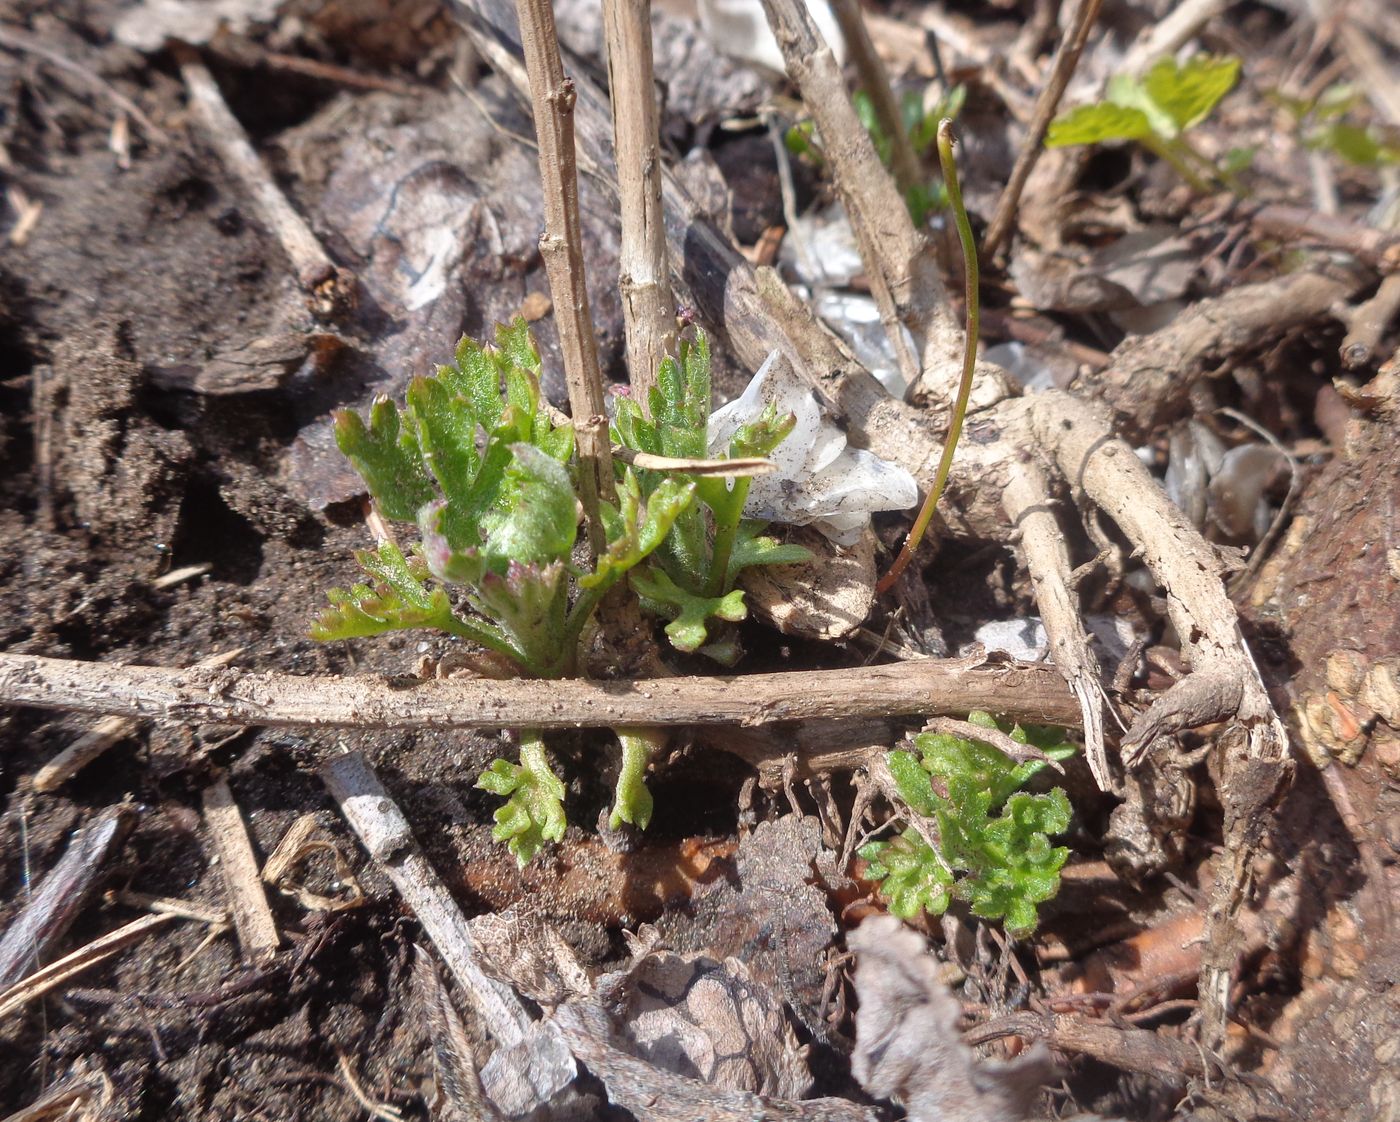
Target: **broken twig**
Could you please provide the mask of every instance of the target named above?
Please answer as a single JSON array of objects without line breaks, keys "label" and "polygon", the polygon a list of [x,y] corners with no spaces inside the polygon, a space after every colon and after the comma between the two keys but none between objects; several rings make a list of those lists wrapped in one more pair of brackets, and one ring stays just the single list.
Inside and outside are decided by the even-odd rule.
[{"label": "broken twig", "polygon": [[247,960],[254,965],[264,965],[274,957],[280,944],[280,937],[265,894],[255,854],[240,810],[225,779],[220,779],[203,792],[204,819],[214,845],[229,894],[231,912],[240,945]]}]

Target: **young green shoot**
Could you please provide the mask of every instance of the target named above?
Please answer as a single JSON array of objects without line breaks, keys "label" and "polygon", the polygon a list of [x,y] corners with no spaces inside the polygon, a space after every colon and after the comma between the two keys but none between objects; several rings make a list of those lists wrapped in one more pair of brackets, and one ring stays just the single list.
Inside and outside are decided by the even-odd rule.
[{"label": "young green shoot", "polygon": [[1137,141],[1171,165],[1199,193],[1210,193],[1213,179],[1238,192],[1231,169],[1215,165],[1191,144],[1186,134],[1207,117],[1238,81],[1241,59],[1225,56],[1198,55],[1182,67],[1169,57],[1158,61],[1141,79],[1119,74],[1109,81],[1105,101],[1067,111],[1051,122],[1044,143],[1052,148],[1125,140]]},{"label": "young green shoot", "polygon": [[953,458],[963,427],[975,371],[980,315],[979,271],[977,251],[969,218],[962,198],[953,149],[952,119],[945,118],[938,126],[937,145],[945,184],[958,233],[964,261],[966,318],[963,366],[950,426],[933,483],[900,552],[891,568],[877,584],[877,593],[884,593],[891,588],[911,561],[931,520],[948,478]]},{"label": "young green shoot", "polygon": [[[992,744],[943,733],[925,732],[912,737],[913,751],[891,751],[887,760],[899,794],[909,811],[937,829],[933,838],[911,826],[893,840],[870,842],[858,851],[868,865],[864,876],[879,883],[894,915],[910,919],[921,910],[940,916],[954,899],[966,900],[975,916],[1002,921],[1009,934],[1020,937],[1033,932],[1038,920],[1038,905],[1056,896],[1068,849],[1050,845],[1049,837],[1068,829],[1072,812],[1065,792],[1057,787],[1035,795],[1019,790],[1048,764],[1041,758],[1017,763]],[[1016,743],[1035,745],[1050,762],[1065,759],[1075,751],[1058,729],[1013,726],[1006,730]],[[1002,727],[987,713],[972,713],[967,723],[996,731]]]}]

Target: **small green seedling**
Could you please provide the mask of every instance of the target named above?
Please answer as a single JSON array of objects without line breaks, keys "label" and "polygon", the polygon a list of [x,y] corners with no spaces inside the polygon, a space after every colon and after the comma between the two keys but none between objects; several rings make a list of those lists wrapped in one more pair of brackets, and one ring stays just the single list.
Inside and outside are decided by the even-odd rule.
[{"label": "small green seedling", "polygon": [[1198,55],[1182,67],[1169,57],[1158,61],[1141,79],[1119,74],[1109,81],[1105,101],[1061,113],[1050,125],[1044,143],[1052,148],[1125,140],[1137,141],[1169,163],[1193,187],[1205,194],[1215,179],[1233,187],[1230,170],[1216,165],[1192,147],[1185,134],[1205,119],[1237,82],[1241,64],[1237,57]]},{"label": "small green seedling", "polygon": [[[698,502],[681,511],[664,542],[651,556],[647,564],[631,571],[630,582],[646,609],[669,620],[665,631],[676,650],[703,653],[725,665],[733,665],[740,653],[733,630],[724,626],[747,618],[743,592],[735,587],[739,574],[749,566],[801,562],[811,557],[808,551],[763,535],[764,523],[743,519],[750,477],[697,476],[693,485]],[[694,342],[682,338],[678,357],[663,360],[649,399],[649,418],[635,400],[619,398],[613,435],[617,442],[635,451],[682,460],[704,460],[709,456],[708,429],[711,405],[710,349],[705,333],[698,331]],[[757,421],[739,428],[720,458],[734,459],[767,456],[787,437],[795,421],[791,416],[779,417],[772,406]],[[669,478],[666,473],[637,470],[642,494],[648,497]]]},{"label": "small green seedling", "polygon": [[[1037,906],[1056,895],[1068,848],[1051,846],[1049,836],[1067,831],[1072,811],[1064,791],[1058,787],[1037,795],[1019,790],[1047,764],[1039,760],[1017,763],[989,744],[929,731],[912,737],[915,751],[892,751],[887,758],[901,797],[912,812],[937,824],[936,848],[911,826],[895,840],[871,842],[858,851],[868,864],[865,876],[879,883],[893,914],[909,919],[921,910],[940,916],[954,899],[964,900],[978,917],[1002,920],[1008,933],[1019,937],[1032,933],[1038,921]],[[1003,729],[1018,743],[1035,745],[1056,762],[1076,751],[1057,729],[1013,726]],[[989,729],[1003,728],[987,713],[972,713],[968,722]]]},{"label": "small green seedling", "polygon": [[1364,98],[1363,93],[1352,83],[1340,82],[1330,86],[1313,99],[1294,98],[1277,91],[1267,95],[1291,116],[1305,146],[1313,150],[1330,152],[1358,167],[1376,167],[1400,163],[1400,145],[1393,130],[1388,131],[1373,124],[1358,123],[1352,114]]},{"label": "small green seedling", "polygon": [[[417,525],[422,542],[406,553],[391,541],[356,556],[369,581],[329,593],[331,605],[311,630],[321,640],[350,639],[406,629],[432,628],[469,641],[493,653],[496,661],[478,664],[484,674],[554,678],[576,673],[581,633],[604,594],[666,539],[676,521],[692,507],[697,484],[684,478],[648,477],[646,491],[630,467],[620,472],[617,504],[601,504],[607,545],[590,569],[574,564],[579,512],[572,427],[554,425],[539,401],[540,360],[523,319],[498,328],[494,349],[463,339],[452,363],[411,382],[402,408],[382,397],[371,406],[368,422],[351,410],[335,415],[336,442],[363,478],[383,517]],[[496,760],[478,784],[510,800],[496,812],[496,838],[506,841],[523,865],[546,840],[563,836],[563,786],[550,769],[540,735],[525,729],[518,764]],[[644,826],[651,811],[635,762],[637,741],[624,741],[624,773],[614,817]]]}]

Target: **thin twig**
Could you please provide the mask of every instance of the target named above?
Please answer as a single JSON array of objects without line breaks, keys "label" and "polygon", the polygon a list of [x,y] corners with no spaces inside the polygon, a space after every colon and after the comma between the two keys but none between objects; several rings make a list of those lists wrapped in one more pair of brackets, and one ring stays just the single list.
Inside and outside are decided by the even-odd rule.
[{"label": "thin twig", "polygon": [[1091,30],[1097,19],[1103,0],[1080,0],[1072,22],[1053,61],[1049,78],[1037,101],[1033,118],[1028,127],[1009,180],[998,201],[997,209],[983,241],[982,251],[986,260],[991,261],[1011,234],[1022,191],[1043,150],[1044,138],[1065,91],[1074,74]]},{"label": "thin twig", "polygon": [[621,216],[620,285],[624,313],[630,385],[639,408],[650,415],[649,394],[661,361],[677,349],[676,303],[671,289],[662,201],[662,175],[649,0],[603,0],[603,11]]},{"label": "thin twig", "polygon": [[1008,517],[1019,536],[1019,547],[1035,589],[1035,596],[1046,630],[1052,656],[1080,703],[1085,733],[1085,756],[1101,791],[1117,790],[1106,757],[1100,690],[1101,674],[1080,615],[1078,600],[1071,586],[1070,561],[1065,537],[1051,506],[1049,482],[1039,463],[1030,457],[1012,464],[1002,501]]},{"label": "thin twig", "polygon": [[1129,52],[1116,72],[1138,77],[1160,58],[1176,51],[1190,39],[1210,20],[1230,7],[1234,0],[1184,0],[1168,12],[1165,18],[1149,26]]},{"label": "thin twig", "polygon": [[343,318],[354,305],[357,287],[353,275],[335,265],[304,219],[292,207],[253,148],[245,132],[225,102],[214,79],[193,48],[178,44],[174,51],[190,98],[190,107],[205,136],[229,172],[240,181],[260,215],[287,254],[307,295],[312,312],[322,319]]},{"label": "thin twig", "polygon": [[242,815],[226,780],[220,779],[203,792],[204,819],[214,845],[229,894],[231,912],[240,945],[248,961],[256,965],[264,965],[275,956],[281,940],[265,894],[257,861]]},{"label": "thin twig", "polygon": [[416,728],[447,729],[521,727],[551,729],[637,725],[759,725],[807,719],[960,715],[979,709],[1022,721],[1078,727],[1079,706],[1058,671],[1049,665],[967,659],[929,659],[858,668],[739,676],[681,677],[635,681],[445,679],[421,681],[375,677],[308,677],[261,671],[206,671],[115,665],[0,652],[0,703],[195,723],[228,723],[275,727]]},{"label": "thin twig", "polygon": [[153,930],[179,918],[171,913],[158,913],[142,917],[97,939],[34,973],[22,981],[0,992],[0,1020],[65,983],[78,974],[102,962],[127,946],[143,938]]},{"label": "thin twig", "polygon": [[580,489],[592,551],[597,555],[606,547],[606,535],[599,512],[599,501],[615,495],[601,371],[584,275],[573,116],[576,97],[573,84],[564,74],[550,0],[517,0],[517,10],[538,142],[545,215],[545,232],[539,244],[550,282],[580,460]]}]

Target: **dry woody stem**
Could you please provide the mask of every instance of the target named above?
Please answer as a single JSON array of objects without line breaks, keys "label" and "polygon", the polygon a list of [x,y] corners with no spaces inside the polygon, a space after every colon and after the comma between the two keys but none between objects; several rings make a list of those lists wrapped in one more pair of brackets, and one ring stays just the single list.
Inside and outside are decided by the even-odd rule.
[{"label": "dry woody stem", "polygon": [[625,321],[629,379],[636,402],[649,416],[649,392],[663,357],[676,351],[676,306],[670,283],[662,199],[662,175],[649,0],[604,0],[603,6],[621,219],[620,286]]},{"label": "dry woody stem", "polygon": [[539,245],[549,278],[581,464],[580,489],[588,526],[589,542],[595,555],[605,547],[605,532],[599,516],[598,500],[615,495],[600,364],[584,275],[573,116],[576,97],[573,84],[564,74],[550,0],[517,0],[517,10],[538,142],[545,215],[545,231]]},{"label": "dry woody stem", "polygon": [[857,0],[833,0],[831,7],[846,43],[848,54],[856,67],[861,86],[870,98],[876,116],[891,145],[891,166],[899,191],[905,195],[921,184],[922,175],[918,159],[911,144],[886,70],[872,42]]},{"label": "dry woody stem", "polygon": [[719,677],[681,677],[635,681],[445,679],[424,681],[373,677],[311,677],[230,669],[210,671],[115,665],[0,653],[0,703],[168,720],[287,727],[416,728],[449,729],[519,727],[550,729],[639,725],[759,725],[826,718],[962,716],[978,708],[1021,721],[1078,726],[1079,706],[1058,671],[1051,666],[974,658],[917,660],[862,668]]},{"label": "dry woody stem", "polygon": [[[768,20],[784,56],[789,75],[796,83],[821,135],[823,147],[875,289],[887,291],[899,321],[910,330],[919,349],[923,373],[955,364],[961,353],[961,339],[948,309],[942,282],[927,240],[914,228],[898,188],[884,168],[847,95],[844,78],[829,47],[824,44],[802,0],[763,0]],[[903,346],[895,325],[886,324],[897,353]]]},{"label": "dry woody stem", "polygon": [[1102,0],[1080,0],[1071,25],[1052,63],[1050,77],[1037,101],[1033,118],[1028,128],[1011,175],[998,203],[996,212],[984,238],[982,252],[986,261],[994,258],[1013,230],[1017,209],[1022,192],[1041,154],[1045,135],[1074,72],[1101,7]]}]

